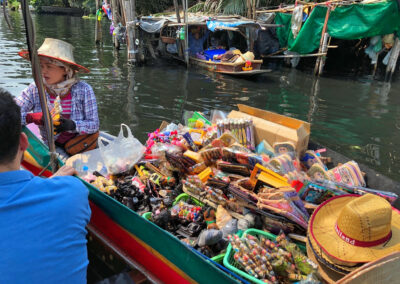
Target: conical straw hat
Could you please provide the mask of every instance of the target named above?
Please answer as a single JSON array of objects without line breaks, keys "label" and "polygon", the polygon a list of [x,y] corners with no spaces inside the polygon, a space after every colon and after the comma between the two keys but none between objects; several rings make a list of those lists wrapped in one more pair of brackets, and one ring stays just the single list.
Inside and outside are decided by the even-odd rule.
[{"label": "conical straw hat", "polygon": [[[50,38],[46,38],[40,48],[37,50],[38,56],[46,57],[58,60],[69,65],[74,69],[80,72],[89,73],[89,69],[86,68],[76,63],[73,55],[73,51],[74,47],[70,44],[64,41],[56,39]],[[18,54],[25,59],[29,60],[29,52],[26,50],[21,50]]]}]

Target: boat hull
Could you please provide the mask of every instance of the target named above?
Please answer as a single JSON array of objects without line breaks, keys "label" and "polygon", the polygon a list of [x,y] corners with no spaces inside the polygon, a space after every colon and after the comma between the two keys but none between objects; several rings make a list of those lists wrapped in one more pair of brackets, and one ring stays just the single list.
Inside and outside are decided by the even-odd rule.
[{"label": "boat hull", "polygon": [[[119,251],[125,254],[126,259],[131,260],[143,268],[149,277],[165,283],[236,283],[238,282],[193,252],[191,248],[184,244],[177,238],[168,232],[160,228],[88,183],[82,180],[89,191],[89,197],[92,213],[89,227],[99,232],[104,236],[106,240],[117,246]],[[37,164],[44,168],[49,164],[50,156],[47,148],[30,130],[25,127],[24,130],[28,137],[30,145],[26,151],[34,158],[37,168]],[[28,169],[31,164],[25,161]]]},{"label": "boat hull", "polygon": [[270,72],[270,70],[261,70],[262,60],[252,60],[251,63],[252,70],[246,71],[242,69],[245,65],[245,63],[235,64],[237,63],[228,63],[208,61],[195,58],[191,57],[190,60],[190,64],[212,72],[220,73],[229,75],[250,76],[258,75],[264,73]]}]

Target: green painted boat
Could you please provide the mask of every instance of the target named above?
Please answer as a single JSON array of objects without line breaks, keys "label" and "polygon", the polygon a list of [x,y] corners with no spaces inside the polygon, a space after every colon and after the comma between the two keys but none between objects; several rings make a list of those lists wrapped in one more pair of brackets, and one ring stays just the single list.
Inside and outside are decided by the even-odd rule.
[{"label": "green painted boat", "polygon": [[[176,283],[240,283],[230,272],[226,273],[221,270],[210,260],[202,257],[171,234],[155,225],[150,221],[136,213],[86,182],[82,181],[88,187],[92,216],[87,230],[127,264],[140,270],[153,282]],[[50,158],[47,146],[42,143],[28,128],[24,128],[30,143],[27,153],[34,159],[35,163],[30,164],[22,163],[25,168],[36,174],[48,166]],[[400,183],[389,178],[369,168],[363,164],[359,164],[362,171],[366,173],[368,178],[367,182],[370,187],[394,192],[400,195]],[[350,159],[338,153],[327,148],[326,154],[330,157],[334,163],[344,163]],[[316,143],[310,142],[308,149],[319,149],[324,147]],[[398,209],[400,204],[398,200],[394,206]],[[50,171],[44,171],[43,175],[50,175]]]},{"label": "green painted boat", "polygon": [[[82,180],[89,190],[89,197],[92,214],[88,229],[100,239],[122,258],[133,266],[138,268],[154,282],[173,283],[239,283],[236,279],[221,270],[209,261],[200,256],[170,233],[160,228],[91,185]],[[48,166],[50,159],[48,148],[26,126],[23,131],[28,137],[30,145],[27,151],[37,162],[29,165],[23,163],[24,167],[35,174]],[[48,171],[44,171],[44,175],[48,174]]]}]

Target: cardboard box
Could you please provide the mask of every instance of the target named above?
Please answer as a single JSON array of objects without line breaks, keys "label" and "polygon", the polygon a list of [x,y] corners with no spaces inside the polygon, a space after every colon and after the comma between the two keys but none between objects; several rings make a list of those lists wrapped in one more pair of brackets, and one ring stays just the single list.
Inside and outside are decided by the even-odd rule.
[{"label": "cardboard box", "polygon": [[310,134],[310,124],[306,122],[268,111],[263,110],[240,104],[238,104],[239,111],[231,111],[228,116],[228,118],[252,118],[255,132],[255,141],[257,146],[264,138],[270,145],[272,145],[277,142],[284,142],[291,141],[296,147],[297,154],[300,156],[307,150]]}]

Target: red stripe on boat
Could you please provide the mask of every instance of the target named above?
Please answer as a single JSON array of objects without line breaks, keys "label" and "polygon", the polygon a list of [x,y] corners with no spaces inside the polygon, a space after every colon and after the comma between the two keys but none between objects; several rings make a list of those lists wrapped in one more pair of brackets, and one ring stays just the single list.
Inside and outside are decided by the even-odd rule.
[{"label": "red stripe on boat", "polygon": [[149,251],[141,242],[140,240],[135,237],[130,233],[120,226],[109,217],[96,205],[92,202],[90,202],[92,212],[90,224],[100,231],[133,259],[147,269],[151,273],[160,280],[165,283],[192,283],[196,281],[191,281],[190,277],[186,275],[176,267],[172,267],[158,256]]}]

